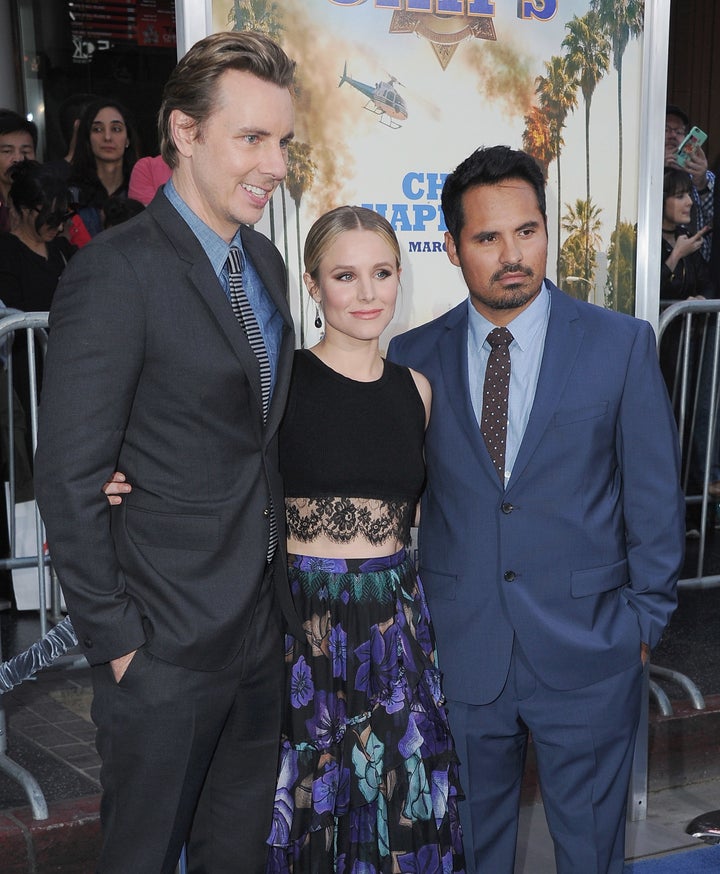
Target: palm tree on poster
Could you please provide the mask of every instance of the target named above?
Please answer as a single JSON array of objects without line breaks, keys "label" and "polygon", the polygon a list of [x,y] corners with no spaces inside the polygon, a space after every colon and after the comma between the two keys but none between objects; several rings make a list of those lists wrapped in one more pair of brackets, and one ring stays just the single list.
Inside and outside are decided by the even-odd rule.
[{"label": "palm tree on poster", "polygon": [[556,270],[558,285],[560,282],[561,211],[562,193],[560,156],[564,141],[562,133],[568,114],[576,108],[578,82],[576,78],[568,73],[566,59],[561,56],[552,56],[549,61],[544,62],[546,75],[537,77],[536,82],[536,90],[541,108],[547,120],[552,147],[553,157],[557,163],[557,247]]},{"label": "palm tree on poster", "polygon": [[[232,30],[237,31],[246,30],[260,32],[279,42],[284,29],[281,18],[282,11],[278,3],[267,0],[234,0],[228,15],[228,22]],[[274,199],[270,198],[269,207],[269,215],[271,238],[275,243],[275,220]],[[287,229],[284,222],[284,235],[287,236]]]},{"label": "palm tree on poster", "polygon": [[630,314],[634,312],[636,277],[637,225],[621,221],[612,233],[608,253],[609,272],[607,277],[605,298],[606,306]]},{"label": "palm tree on poster", "polygon": [[278,41],[283,28],[281,21],[281,10],[278,3],[265,0],[234,0],[232,7],[228,15],[228,22],[235,31],[247,30],[260,32]]},{"label": "palm tree on poster", "polygon": [[[613,60],[613,66],[617,73],[618,141],[618,184],[615,229],[620,228],[621,216],[623,164],[623,132],[622,85],[623,57],[630,39],[636,38],[643,32],[644,22],[644,0],[591,0],[591,9],[597,13],[600,23],[611,41]],[[616,290],[618,289],[618,275],[616,271],[613,275],[613,283]],[[615,301],[619,300],[616,294]]]},{"label": "palm tree on poster", "polygon": [[532,106],[528,114],[524,116],[525,126],[522,136],[523,150],[534,157],[542,169],[544,178],[547,179],[549,165],[554,156],[552,148],[551,136],[546,116],[538,106]]},{"label": "palm tree on poster", "polygon": [[[307,143],[292,140],[289,145],[288,156],[288,171],[286,181],[287,190],[295,205],[296,229],[298,261],[298,277],[302,278],[302,248],[300,224],[300,207],[303,196],[312,186],[315,176],[316,166],[311,158],[312,147]],[[302,289],[302,282],[300,282],[300,343],[303,348],[305,344],[305,299]]]},{"label": "palm tree on poster", "polygon": [[[580,19],[576,15],[565,27],[568,32],[561,45],[567,50],[566,61],[568,75],[577,77],[585,104],[586,176],[586,202],[590,203],[590,141],[589,136],[591,103],[596,86],[609,67],[610,43],[601,26],[597,13],[590,11]],[[585,275],[589,274],[590,258],[590,241],[588,236],[585,243]]]},{"label": "palm tree on poster", "polygon": [[[577,199],[574,205],[566,204],[566,212],[562,218],[562,228],[568,233],[563,247],[566,257],[563,266],[563,276],[579,275],[583,285],[587,284],[581,294],[585,294],[594,285],[596,261],[596,252],[600,247],[601,209],[590,201]],[[575,262],[571,265],[566,258],[571,252],[576,256],[580,253],[584,264]],[[579,289],[564,288],[577,297]],[[589,243],[593,248],[588,257]]]}]

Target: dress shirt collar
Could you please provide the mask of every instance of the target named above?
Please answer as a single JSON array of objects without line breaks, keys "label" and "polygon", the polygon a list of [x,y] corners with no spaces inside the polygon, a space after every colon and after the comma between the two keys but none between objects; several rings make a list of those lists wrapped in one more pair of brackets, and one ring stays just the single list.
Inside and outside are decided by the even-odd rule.
[{"label": "dress shirt collar", "polygon": [[240,249],[244,268],[245,258],[241,238],[241,232],[239,227],[230,245],[196,215],[178,193],[171,178],[164,186],[164,193],[170,202],[189,226],[197,238],[208,257],[215,273],[219,278],[223,272],[231,246],[235,246]]},{"label": "dress shirt collar", "polygon": [[[530,305],[511,321],[507,326],[513,336],[513,341],[523,350],[527,349],[537,333],[547,322],[550,306],[550,295],[544,280],[540,292]],[[475,350],[479,350],[485,344],[488,333],[497,326],[481,315],[473,305],[468,297],[469,330],[472,346]]]}]

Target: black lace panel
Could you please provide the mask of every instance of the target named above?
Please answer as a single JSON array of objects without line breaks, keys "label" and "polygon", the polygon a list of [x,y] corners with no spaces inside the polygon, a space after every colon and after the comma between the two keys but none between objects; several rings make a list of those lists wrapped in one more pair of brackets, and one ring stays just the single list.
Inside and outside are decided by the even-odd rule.
[{"label": "black lace panel", "polygon": [[347,543],[359,537],[366,539],[371,545],[379,545],[394,539],[405,544],[409,541],[412,508],[408,501],[389,501],[378,499],[331,497],[316,498],[286,498],[285,503],[288,536],[303,542],[309,542],[323,535],[336,543]]}]

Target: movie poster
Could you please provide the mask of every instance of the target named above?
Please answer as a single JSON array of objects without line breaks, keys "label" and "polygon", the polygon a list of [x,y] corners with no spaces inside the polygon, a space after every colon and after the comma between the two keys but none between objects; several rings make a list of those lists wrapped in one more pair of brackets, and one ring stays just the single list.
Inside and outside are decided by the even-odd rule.
[{"label": "movie poster", "polygon": [[533,0],[503,3],[475,0],[212,0],[210,30],[259,29],[278,39],[297,64],[297,119],[287,178],[276,194],[260,229],[274,240],[289,267],[291,304],[302,345],[315,343],[314,309],[302,285],[302,241],[313,220],[325,210],[346,203],[369,206],[386,216],[397,232],[403,254],[402,288],[396,317],[383,338],[383,347],[392,335],[444,313],[467,295],[461,274],[446,258],[440,196],[445,176],[478,145],[505,144],[531,152],[546,172],[549,245],[547,275],[575,298],[634,313],[644,16],[643,0]]}]

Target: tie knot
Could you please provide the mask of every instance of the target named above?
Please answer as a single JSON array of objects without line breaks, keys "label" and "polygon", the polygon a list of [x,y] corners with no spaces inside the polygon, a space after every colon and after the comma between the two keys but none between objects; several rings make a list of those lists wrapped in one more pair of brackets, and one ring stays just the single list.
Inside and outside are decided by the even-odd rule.
[{"label": "tie knot", "polygon": [[228,274],[234,273],[238,274],[242,273],[242,257],[240,249],[234,246],[229,249],[229,252],[227,261],[228,267]]},{"label": "tie knot", "polygon": [[503,327],[497,327],[490,331],[486,338],[491,347],[508,346],[513,341],[513,336],[507,328]]}]

